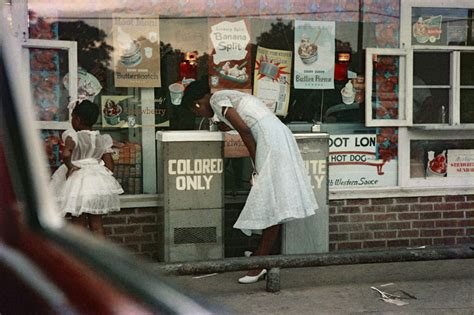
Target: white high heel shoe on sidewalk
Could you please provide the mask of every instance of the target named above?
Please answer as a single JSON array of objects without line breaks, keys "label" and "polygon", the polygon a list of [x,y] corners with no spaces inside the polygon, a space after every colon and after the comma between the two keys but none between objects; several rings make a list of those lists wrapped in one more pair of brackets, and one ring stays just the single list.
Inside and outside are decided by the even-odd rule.
[{"label": "white high heel shoe on sidewalk", "polygon": [[247,275],[243,277],[238,279],[238,282],[242,284],[249,284],[254,283],[260,280],[260,278],[262,278],[264,279],[267,272],[266,268],[265,270],[264,268],[258,275],[254,276],[247,276]]}]

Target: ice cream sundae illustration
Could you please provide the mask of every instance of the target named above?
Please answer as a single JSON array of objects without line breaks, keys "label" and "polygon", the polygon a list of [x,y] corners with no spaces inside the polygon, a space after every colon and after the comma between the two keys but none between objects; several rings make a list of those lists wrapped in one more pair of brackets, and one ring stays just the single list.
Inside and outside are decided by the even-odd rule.
[{"label": "ice cream sundae illustration", "polygon": [[[318,60],[318,46],[314,43],[310,42],[310,41],[309,37],[305,34],[303,34],[298,48],[298,54],[300,57],[301,61],[305,64],[311,64]],[[319,32],[317,36],[318,38],[319,36]]]},{"label": "ice cream sundae illustration", "polygon": [[133,67],[140,63],[142,59],[141,49],[141,45],[137,40],[133,40],[129,34],[123,31],[121,27],[118,27],[117,41],[119,46],[120,62],[126,67]]},{"label": "ice cream sundae illustration", "polygon": [[120,121],[120,115],[122,112],[122,107],[114,102],[113,100],[108,99],[105,103],[105,105],[103,111],[104,118],[106,122],[110,125],[117,125]]},{"label": "ice cream sundae illustration", "polygon": [[230,61],[226,61],[222,67],[217,67],[216,70],[219,71],[219,75],[223,78],[237,83],[245,83],[248,79],[248,75],[245,66],[248,63],[245,61],[241,64],[236,63],[232,64]]},{"label": "ice cream sundae illustration", "polygon": [[442,151],[442,153],[437,155],[435,158],[434,153],[434,151],[429,151],[428,154],[428,162],[426,172],[427,177],[444,177],[446,174],[447,170],[446,151]]}]

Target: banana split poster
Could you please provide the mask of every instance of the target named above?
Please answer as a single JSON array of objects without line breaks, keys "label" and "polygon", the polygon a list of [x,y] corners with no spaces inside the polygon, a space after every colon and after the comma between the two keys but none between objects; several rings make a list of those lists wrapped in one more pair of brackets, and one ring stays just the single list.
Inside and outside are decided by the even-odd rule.
[{"label": "banana split poster", "polygon": [[223,89],[230,89],[239,90],[247,93],[251,93],[250,62],[251,55],[250,48],[250,37],[248,25],[244,20],[233,21],[218,19],[209,19],[209,46],[211,49],[209,56],[209,69],[210,85],[212,92]]}]

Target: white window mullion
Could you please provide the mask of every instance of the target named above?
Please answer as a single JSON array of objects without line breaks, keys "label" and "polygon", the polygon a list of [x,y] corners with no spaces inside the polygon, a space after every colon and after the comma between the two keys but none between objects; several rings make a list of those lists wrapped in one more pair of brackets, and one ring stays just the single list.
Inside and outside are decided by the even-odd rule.
[{"label": "white window mullion", "polygon": [[450,125],[460,125],[460,63],[461,65],[460,51],[453,51],[452,53],[450,75],[451,88],[450,91],[450,103],[449,110],[450,122],[449,120]]},{"label": "white window mullion", "polygon": [[400,127],[399,130],[398,156],[398,171],[399,187],[405,187],[409,186],[410,172],[410,143],[408,135],[407,127]]},{"label": "white window mullion", "polygon": [[405,90],[405,111],[406,115],[405,119],[408,126],[413,126],[413,50],[408,48],[406,56],[406,66],[405,73],[404,77],[405,81],[403,86]]}]

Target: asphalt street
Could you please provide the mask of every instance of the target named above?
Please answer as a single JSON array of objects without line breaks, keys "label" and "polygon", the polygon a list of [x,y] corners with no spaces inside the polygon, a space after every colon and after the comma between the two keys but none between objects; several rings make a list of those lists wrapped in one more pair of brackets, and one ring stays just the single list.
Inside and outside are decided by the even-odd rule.
[{"label": "asphalt street", "polygon": [[[281,290],[276,293],[267,293],[265,280],[245,285],[236,282],[245,272],[231,272],[219,274],[184,276],[166,276],[169,280],[188,291],[192,291],[197,298],[204,298],[219,307],[218,313],[227,314],[355,314],[359,313],[390,314],[474,314],[474,259],[455,259],[430,261],[349,265],[284,269],[280,271]],[[380,293],[370,288],[374,286],[382,291],[399,296],[396,300],[409,303],[401,306],[380,300]]]}]

